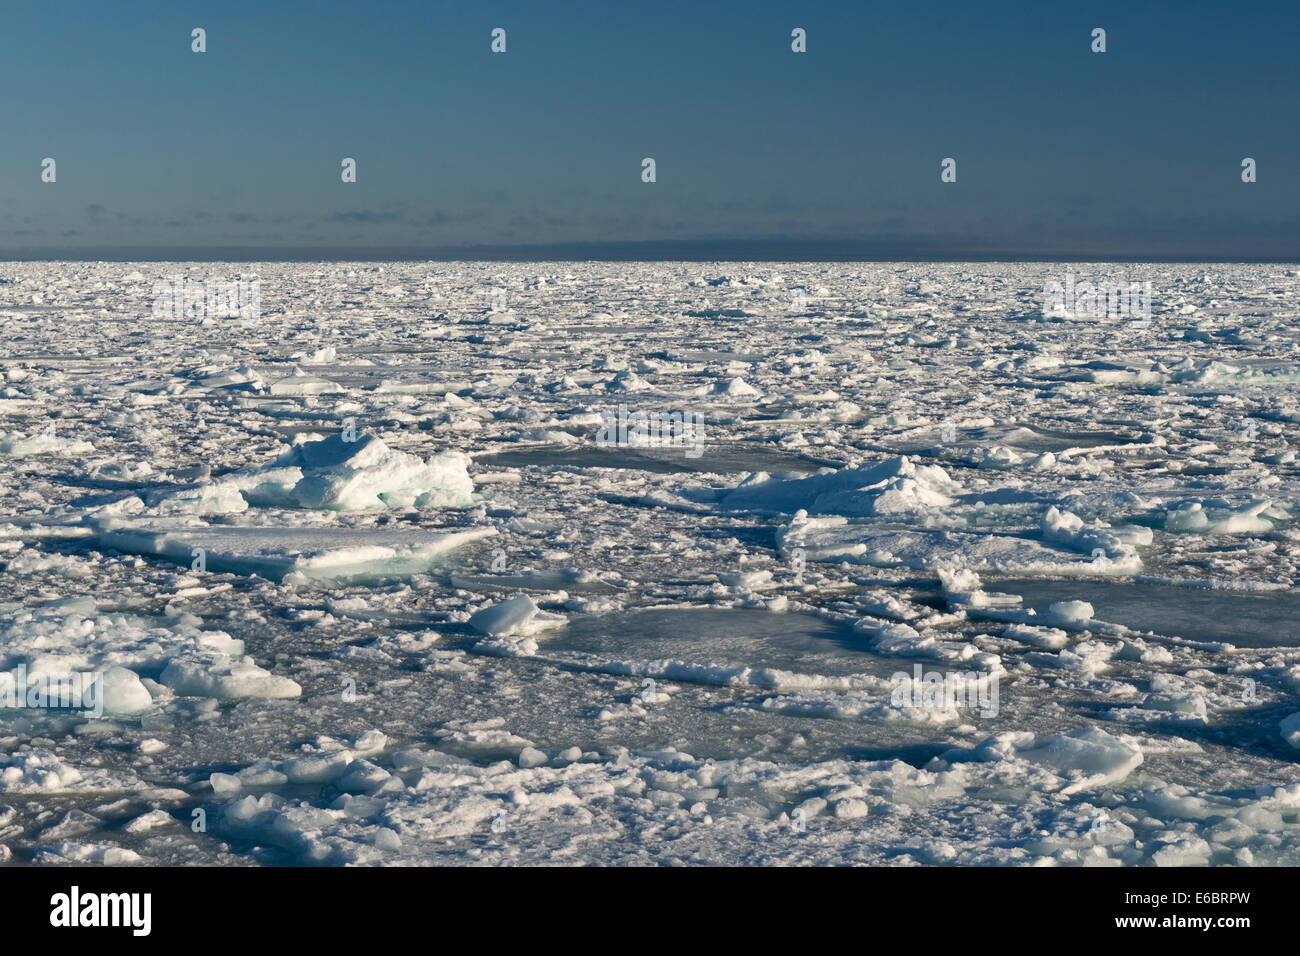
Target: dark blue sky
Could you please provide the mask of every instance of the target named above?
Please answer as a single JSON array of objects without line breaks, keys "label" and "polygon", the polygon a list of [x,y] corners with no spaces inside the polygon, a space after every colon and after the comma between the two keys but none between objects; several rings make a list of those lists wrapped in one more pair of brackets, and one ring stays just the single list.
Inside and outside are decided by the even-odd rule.
[{"label": "dark blue sky", "polygon": [[[0,256],[239,253],[426,254],[472,247],[545,247],[537,253],[785,248],[877,256],[952,255],[1300,257],[1300,57],[1295,53],[1300,9],[1296,3],[908,3],[474,2],[132,2],[7,0],[0,16]],[[957,158],[957,183],[940,183],[942,158]],[[1241,183],[1241,159],[1257,159],[1258,183]],[[489,52],[493,27],[507,29],[507,53]],[[1107,53],[1090,53],[1092,28],[1107,29]],[[792,28],[806,28],[808,53],[790,52]],[[358,160],[358,182],[340,182],[342,158]],[[191,53],[190,30],[206,28],[208,52]],[[641,159],[656,158],[657,183],[641,182]],[[57,183],[41,183],[40,162],[57,160]]]}]

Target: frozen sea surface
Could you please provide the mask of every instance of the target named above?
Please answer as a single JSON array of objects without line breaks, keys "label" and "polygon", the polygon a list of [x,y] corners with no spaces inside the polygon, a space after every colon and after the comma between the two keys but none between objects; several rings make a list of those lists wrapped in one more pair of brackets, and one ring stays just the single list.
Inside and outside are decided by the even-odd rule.
[{"label": "frozen sea surface", "polygon": [[[1300,658],[1298,574],[1300,274],[1279,265],[537,264],[6,264],[0,271],[0,860],[40,864],[798,863],[1147,865],[1300,863]],[[1042,287],[1069,273],[1107,282],[1151,281],[1152,319],[1042,317]],[[261,320],[155,314],[154,285],[177,275],[201,282],[260,281]],[[42,680],[102,674],[97,711],[48,706]],[[619,416],[673,416],[697,426],[645,444],[620,443]],[[963,693],[926,699],[927,676]]]}]

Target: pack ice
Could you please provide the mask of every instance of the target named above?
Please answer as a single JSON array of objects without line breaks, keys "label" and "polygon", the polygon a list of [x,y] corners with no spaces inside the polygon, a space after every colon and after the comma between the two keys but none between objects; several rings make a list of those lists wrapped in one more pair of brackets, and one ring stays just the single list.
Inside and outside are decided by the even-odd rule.
[{"label": "pack ice", "polygon": [[[1300,652],[1296,642],[1300,269],[1290,265],[782,263],[32,263],[0,263],[0,828],[0,860],[42,864],[457,864],[1294,865],[1300,861]],[[195,280],[261,282],[261,321],[156,317],[150,290],[180,274]],[[1045,313],[1041,293],[1068,273],[1097,282],[1152,282],[1151,321]]]}]

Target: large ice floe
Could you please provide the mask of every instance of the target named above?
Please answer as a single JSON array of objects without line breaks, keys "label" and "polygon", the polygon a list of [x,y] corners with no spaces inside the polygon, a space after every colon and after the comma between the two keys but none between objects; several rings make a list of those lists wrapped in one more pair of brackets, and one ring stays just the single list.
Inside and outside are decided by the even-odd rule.
[{"label": "large ice floe", "polygon": [[140,521],[114,523],[97,538],[103,546],[127,553],[154,555],[171,559],[183,565],[192,565],[200,554],[206,569],[295,581],[406,576],[429,569],[447,553],[470,542],[497,534],[491,527],[435,532],[409,530],[351,529],[293,526],[289,527],[182,525]]},{"label": "large ice floe", "polygon": [[43,864],[795,864],[1159,866],[1300,864],[1300,527],[1300,269],[1290,265],[1070,265],[1096,279],[1152,281],[1152,321],[1044,315],[1039,293],[1067,270],[1050,264],[460,263],[187,264],[217,280],[260,278],[278,302],[257,324],[155,320],[148,296],[175,264],[4,263],[0,384],[0,861]]}]

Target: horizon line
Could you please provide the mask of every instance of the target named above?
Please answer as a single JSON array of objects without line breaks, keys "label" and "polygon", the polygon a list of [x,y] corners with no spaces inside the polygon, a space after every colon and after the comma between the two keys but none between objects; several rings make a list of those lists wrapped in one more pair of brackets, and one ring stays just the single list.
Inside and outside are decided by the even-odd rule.
[{"label": "horizon line", "polygon": [[821,239],[670,239],[599,242],[585,241],[539,244],[491,244],[364,246],[256,245],[168,246],[163,245],[39,247],[22,250],[0,249],[1,262],[417,262],[421,261],[578,262],[915,262],[919,263],[1010,262],[1106,262],[1283,264],[1300,262],[1300,249],[1291,254],[1252,254],[1222,249],[1197,248],[1105,251],[1086,243],[1047,250],[984,246],[949,241],[843,240]]}]

